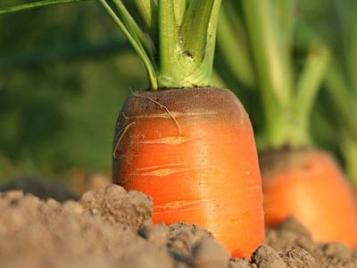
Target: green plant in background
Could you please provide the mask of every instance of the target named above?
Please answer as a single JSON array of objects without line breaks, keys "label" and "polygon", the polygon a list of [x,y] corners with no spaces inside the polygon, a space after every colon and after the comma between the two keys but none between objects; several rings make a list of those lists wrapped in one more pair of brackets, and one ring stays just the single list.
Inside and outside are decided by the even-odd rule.
[{"label": "green plant in background", "polygon": [[337,16],[341,40],[341,54],[336,53],[335,61],[330,67],[326,81],[326,86],[329,96],[329,100],[340,120],[335,120],[339,123],[340,131],[340,139],[341,151],[344,157],[347,171],[350,178],[357,185],[357,74],[357,26],[355,22],[357,11],[357,4],[353,1],[333,1],[335,7],[337,12]]},{"label": "green plant in background", "polygon": [[[238,84],[251,90],[259,89],[259,93],[262,103],[260,113],[264,126],[258,130],[261,135],[261,145],[265,148],[277,149],[285,146],[293,148],[303,147],[311,142],[309,131],[309,121],[312,108],[321,85],[329,62],[329,51],[322,43],[311,39],[303,66],[293,55],[294,49],[295,1],[291,0],[277,1],[264,0],[263,1],[226,1],[223,5],[224,11],[220,22],[218,38],[220,51],[227,65]],[[259,106],[255,103],[251,110]],[[247,95],[253,94],[247,90]]]},{"label": "green plant in background", "polygon": [[[316,1],[315,5],[311,7],[307,2],[301,7],[306,9],[306,16],[301,19],[300,35],[303,43],[308,36],[317,36],[322,40],[329,45],[333,53],[333,59],[330,65],[325,82],[325,91],[320,101],[323,108],[321,112],[327,124],[334,130],[334,134],[330,139],[330,143],[334,143],[340,146],[340,152],[344,159],[347,173],[355,185],[357,181],[357,80],[356,72],[357,68],[357,27],[355,21],[357,10],[357,5],[355,1],[348,0],[342,1],[331,0],[329,1]],[[311,14],[317,12],[321,15],[316,17]]]},{"label": "green plant in background", "polygon": [[[330,58],[330,51],[317,35],[307,35],[304,44],[297,41],[296,28],[302,26],[296,20],[298,1],[290,0],[247,0],[235,1],[225,1],[225,20],[222,21],[223,33],[218,36],[226,56],[226,62],[233,66],[236,80],[251,87],[261,98],[261,117],[264,123],[261,127],[260,160],[263,183],[265,222],[269,227],[278,224],[292,216],[303,224],[311,234],[313,239],[320,242],[337,241],[351,247],[357,244],[357,217],[353,197],[337,164],[328,152],[315,146],[310,127],[312,119],[311,115],[328,69]],[[239,21],[233,15],[242,17]],[[327,217],[332,221],[324,221]]]},{"label": "green plant in background", "polygon": [[[130,86],[144,87],[146,78],[131,71],[143,68],[139,61],[128,52],[128,45],[117,33],[116,29],[103,11],[98,9],[95,1],[89,1],[80,5],[60,5],[56,10],[56,17],[51,9],[36,10],[0,17],[0,180],[7,180],[15,176],[40,174],[46,177],[57,177],[65,175],[70,169],[83,169],[89,171],[111,172],[110,155],[112,148],[113,122],[126,95]],[[7,3],[1,2],[0,9]],[[113,76],[113,70],[119,75]],[[15,3],[8,0],[8,4]]]}]

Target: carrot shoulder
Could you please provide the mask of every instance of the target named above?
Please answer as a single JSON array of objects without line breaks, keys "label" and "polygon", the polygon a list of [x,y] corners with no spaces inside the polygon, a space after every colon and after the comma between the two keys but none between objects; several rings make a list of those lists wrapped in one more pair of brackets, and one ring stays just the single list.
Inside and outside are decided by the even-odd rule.
[{"label": "carrot shoulder", "polygon": [[114,162],[114,181],[129,189],[139,190],[152,196],[154,203],[154,222],[158,223],[163,222],[169,224],[177,221],[198,225],[206,228],[236,256],[250,257],[251,253],[264,241],[264,228],[261,181],[253,133],[248,116],[236,97],[226,89],[202,89],[172,90],[153,92],[145,92],[129,97],[122,111],[118,122],[116,140],[116,154]]}]

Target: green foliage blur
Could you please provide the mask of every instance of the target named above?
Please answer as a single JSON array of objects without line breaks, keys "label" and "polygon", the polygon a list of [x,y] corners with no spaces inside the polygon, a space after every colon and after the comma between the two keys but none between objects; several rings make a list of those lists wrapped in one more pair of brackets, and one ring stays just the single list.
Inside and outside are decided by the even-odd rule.
[{"label": "green foliage blur", "polygon": [[[66,4],[13,14],[0,17],[0,182],[22,175],[39,175],[45,177],[64,177],[72,170],[83,170],[91,172],[111,173],[112,141],[116,117],[125,98],[131,91],[145,89],[148,85],[144,67],[116,26],[96,0],[73,4]],[[356,33],[356,0],[271,0],[278,4],[284,1],[295,1],[294,58],[297,63],[296,70],[301,69],[308,45],[311,39],[317,39],[325,43],[331,51],[334,65],[341,66],[341,72],[356,82],[356,71],[351,62],[357,63],[357,59],[347,50],[356,51],[356,47],[346,47],[346,44],[356,44],[357,35],[342,33],[350,31]],[[338,111],[332,113],[330,108],[335,105],[329,101],[328,85],[324,84],[313,109],[311,128],[315,144],[331,151],[343,159],[343,152],[338,135],[345,130],[340,130],[342,121],[337,115]],[[239,96],[252,118],[254,128],[258,129],[262,125],[261,106],[259,96],[249,84],[238,80],[224,62],[222,52],[218,47],[216,62],[218,73],[225,84]],[[0,0],[0,7],[29,2],[27,0]],[[357,141],[354,140],[355,149],[353,161],[357,156]]]},{"label": "green foliage blur", "polygon": [[[143,89],[147,86],[144,69],[140,61],[134,55],[118,30],[96,0],[83,3],[44,8],[0,17],[0,181],[5,181],[17,176],[39,175],[46,177],[61,177],[71,170],[82,169],[87,171],[109,173],[111,169],[112,142],[115,121],[123,101],[131,90]],[[14,4],[14,0],[1,1],[0,6]]]}]

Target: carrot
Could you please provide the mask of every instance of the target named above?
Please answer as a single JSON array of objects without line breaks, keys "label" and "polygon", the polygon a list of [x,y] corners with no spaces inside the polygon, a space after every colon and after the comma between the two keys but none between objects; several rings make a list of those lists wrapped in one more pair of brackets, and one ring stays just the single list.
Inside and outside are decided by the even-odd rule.
[{"label": "carrot", "polygon": [[[229,90],[209,88],[211,84],[217,22],[220,5],[220,0],[198,0],[185,2],[164,0],[156,2],[135,1],[136,7],[146,24],[145,28],[150,30],[141,37],[141,30],[120,1],[117,2],[118,15],[105,0],[101,0],[103,5],[126,34],[146,66],[150,81],[150,91],[135,93],[127,99],[119,115],[115,134],[113,154],[113,182],[122,185],[129,190],[138,190],[150,195],[154,202],[153,219],[155,223],[173,223],[178,221],[193,224],[206,228],[235,256],[249,258],[253,251],[264,241],[264,226],[261,181],[253,132],[247,114],[237,98]],[[151,42],[147,43],[144,36],[151,36]]]},{"label": "carrot", "polygon": [[[257,89],[262,102],[262,114],[258,114],[264,123],[263,127],[258,124],[260,143],[261,166],[262,170],[265,216],[267,225],[276,224],[291,216],[295,217],[305,225],[317,241],[338,241],[350,246],[356,246],[356,228],[357,217],[351,195],[343,175],[331,157],[317,149],[313,149],[309,129],[311,112],[329,63],[330,52],[326,45],[319,41],[311,41],[306,52],[307,56],[300,72],[296,73],[293,56],[294,10],[293,1],[281,1],[277,3],[270,0],[243,0],[239,2],[231,0],[223,4],[224,15],[220,25],[219,36],[219,48],[226,50],[220,53],[225,57],[226,64],[232,66],[231,75],[243,86]],[[241,10],[243,16],[237,19],[231,12]],[[233,55],[240,60],[235,61]]]},{"label": "carrot", "polygon": [[[212,69],[218,13],[220,6],[220,0],[196,0],[187,2],[161,1],[148,7],[140,1],[136,2],[139,11],[147,21],[149,29],[153,29],[152,36],[152,43],[156,47],[151,54],[140,48],[146,46],[145,40],[140,40],[137,35],[138,29],[127,35],[146,65],[150,80],[151,90],[134,94],[128,98],[119,115],[114,139],[113,181],[130,190],[139,190],[152,196],[154,203],[153,219],[155,223],[173,223],[178,221],[197,225],[208,229],[234,256],[247,257],[264,241],[264,226],[261,181],[253,132],[247,114],[237,98],[229,90],[209,88],[212,77]],[[119,25],[128,21],[126,31],[137,26],[122,6],[118,5],[121,15],[113,17]],[[102,0],[103,4],[111,14],[111,8]],[[155,20],[159,25],[152,24]]]},{"label": "carrot", "polygon": [[153,218],[155,223],[172,223],[180,221],[205,227],[236,256],[249,256],[263,240],[264,236],[260,172],[259,172],[253,132],[247,115],[237,98],[229,90],[200,88],[187,90],[173,90],[154,92],[143,92],[130,97],[123,108],[118,122],[115,143],[119,142],[114,163],[114,182],[122,185],[126,188],[142,191],[152,196],[155,204]]},{"label": "carrot", "polygon": [[[137,1],[138,12],[144,14],[143,19],[150,17],[151,22],[156,21],[158,25],[147,24],[155,30],[147,34],[154,36],[152,40],[155,47],[151,54],[140,48],[146,46],[145,40],[140,40],[137,35],[138,29],[127,35],[129,39],[139,39],[131,41],[147,67],[151,86],[151,91],[135,93],[128,98],[120,113],[115,134],[114,153],[113,181],[130,190],[139,190],[152,196],[154,203],[153,219],[155,223],[166,223],[183,222],[198,225],[207,229],[235,256],[249,258],[253,251],[263,242],[264,236],[263,204],[261,182],[254,137],[248,116],[237,98],[227,90],[206,87],[211,83],[216,31],[220,0],[194,0],[182,5],[179,1],[161,1],[148,7]],[[119,4],[118,7],[124,19],[121,23],[120,16],[114,18],[119,26],[123,22],[130,22],[124,30],[130,31],[135,25]],[[111,14],[112,9],[102,1]]]},{"label": "carrot", "polygon": [[268,154],[263,157],[261,163],[264,180],[263,186],[265,195],[264,201],[265,213],[265,220],[268,225],[274,225],[292,216],[307,227],[311,232],[314,239],[321,242],[336,241],[342,242],[349,246],[353,247],[357,246],[357,212],[350,189],[342,172],[337,165],[334,159],[325,151],[311,150],[287,151],[283,151],[278,153],[274,156]]}]

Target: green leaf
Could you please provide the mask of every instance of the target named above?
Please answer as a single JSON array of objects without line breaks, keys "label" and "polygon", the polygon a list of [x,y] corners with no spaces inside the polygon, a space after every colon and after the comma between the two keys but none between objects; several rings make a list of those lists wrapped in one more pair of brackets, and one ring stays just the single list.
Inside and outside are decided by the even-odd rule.
[{"label": "green leaf", "polygon": [[[271,95],[283,106],[288,105],[291,100],[292,86],[292,80],[289,63],[289,57],[284,48],[284,43],[279,31],[277,18],[273,8],[271,0],[242,0],[243,8],[255,60],[255,66],[258,72],[262,90],[266,91],[265,95]],[[268,107],[272,105],[271,103],[267,103]]]},{"label": "green leaf", "polygon": [[144,22],[146,27],[149,31],[152,39],[156,41],[157,29],[157,24],[158,6],[157,1],[153,0],[134,0],[135,5],[141,16]]},{"label": "green leaf", "polygon": [[120,17],[127,29],[131,34],[146,50],[150,56],[152,55],[153,51],[154,50],[150,40],[146,37],[144,32],[143,32],[129,12],[124,5],[121,0],[112,0],[117,9],[119,17]]},{"label": "green leaf", "polygon": [[[210,23],[214,22],[211,16],[218,16],[218,14],[213,14],[214,9],[213,8],[215,5],[219,8],[221,0],[193,0],[195,1],[190,1],[182,24],[181,28],[183,43],[184,48],[187,53],[191,55],[193,59],[199,60],[203,59],[207,46],[212,44],[208,44],[208,41],[212,32],[209,32]],[[215,8],[217,11],[217,7]]]},{"label": "green leaf", "polygon": [[352,137],[347,134],[341,136],[341,151],[342,152],[344,157],[345,163],[346,172],[350,181],[353,185],[357,187],[357,164],[356,166],[357,160],[357,139],[352,138]]},{"label": "green leaf", "polygon": [[297,87],[296,96],[294,103],[295,111],[294,115],[297,119],[297,123],[299,128],[306,129],[306,133],[308,127],[309,117],[313,105],[317,95],[318,91],[321,87],[329,62],[330,54],[328,49],[323,45],[319,43],[313,43],[310,48],[304,68],[297,83]]},{"label": "green leaf", "polygon": [[335,61],[333,61],[329,68],[325,83],[329,96],[331,102],[333,107],[337,113],[338,118],[342,121],[345,131],[350,133],[353,138],[357,140],[357,109],[353,109],[357,106],[357,100],[350,89],[345,76],[339,64]]},{"label": "green leaf", "polygon": [[174,0],[174,5],[175,15],[176,23],[177,27],[180,27],[182,23],[185,13],[187,5],[187,0]]},{"label": "green leaf", "polygon": [[279,16],[278,20],[279,22],[279,26],[281,30],[281,34],[287,50],[290,51],[291,49],[291,44],[293,40],[293,36],[295,17],[294,10],[295,12],[295,1],[297,0],[274,0],[276,9],[277,9],[277,13]]},{"label": "green leaf", "polygon": [[8,7],[2,8],[0,8],[0,15],[3,14],[12,13],[29,10],[47,6],[61,4],[77,2],[86,1],[88,0],[41,0],[43,1],[38,1],[30,3],[22,4]]},{"label": "green leaf", "polygon": [[222,10],[219,20],[217,38],[218,36],[218,46],[225,62],[230,70],[237,79],[250,88],[252,88],[255,84],[255,74],[253,68],[251,59],[246,42],[247,36],[242,24],[235,11],[232,2],[223,2]]},{"label": "green leaf", "polygon": [[[108,13],[112,18],[117,25],[128,39],[134,49],[142,60],[145,66],[148,73],[149,78],[151,87],[151,89],[156,90],[158,87],[155,67],[149,56],[143,46],[138,37],[135,29],[127,27],[123,20],[119,18],[112,8],[107,2],[107,0],[99,0]],[[125,16],[125,22],[130,22],[131,18]],[[126,14],[125,10],[121,10],[122,17]],[[119,9],[123,7],[120,4],[116,6]]]},{"label": "green leaf", "polygon": [[178,36],[176,24],[174,5],[174,0],[160,0],[159,3],[159,40],[160,56],[159,54],[160,62],[160,73],[163,74],[162,80],[169,80],[173,78],[175,71],[179,66],[172,64],[177,56],[178,50]]},{"label": "green leaf", "polygon": [[357,67],[357,25],[355,22],[355,18],[357,11],[357,6],[356,1],[352,0],[347,0],[341,1],[333,0],[334,6],[337,12],[338,25],[341,32],[342,37],[340,41],[343,46],[343,63],[347,73],[351,89],[352,90],[357,98],[357,77],[356,73]]}]

